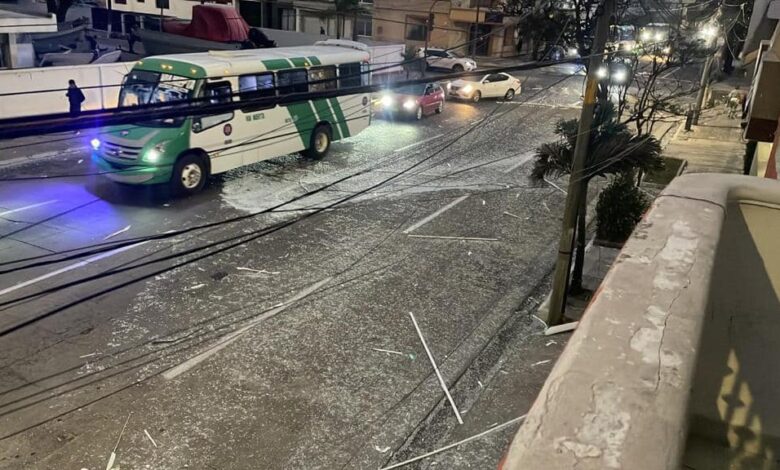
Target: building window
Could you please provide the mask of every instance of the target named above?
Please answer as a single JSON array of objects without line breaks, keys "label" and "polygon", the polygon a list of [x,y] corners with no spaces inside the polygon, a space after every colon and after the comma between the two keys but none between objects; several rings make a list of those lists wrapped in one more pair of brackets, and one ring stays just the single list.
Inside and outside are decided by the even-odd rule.
[{"label": "building window", "polygon": [[372,36],[372,17],[358,17],[356,25],[356,34],[360,36],[368,36],[368,37]]},{"label": "building window", "polygon": [[296,13],[295,9],[280,9],[281,23],[281,28],[279,28],[283,30],[294,31],[296,28]]},{"label": "building window", "polygon": [[119,4],[127,4],[127,0],[115,0],[114,3]]},{"label": "building window", "polygon": [[424,41],[426,37],[427,30],[425,18],[417,17],[411,17],[407,16],[406,21],[407,22],[406,29],[406,39],[409,40]]}]

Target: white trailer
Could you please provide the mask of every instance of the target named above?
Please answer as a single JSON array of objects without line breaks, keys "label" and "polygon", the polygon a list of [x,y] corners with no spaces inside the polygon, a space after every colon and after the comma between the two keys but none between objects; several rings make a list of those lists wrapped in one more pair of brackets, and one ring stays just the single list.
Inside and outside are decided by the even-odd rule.
[{"label": "white trailer", "polygon": [[65,94],[68,86],[68,80],[73,79],[82,90],[86,99],[82,106],[82,110],[108,109],[117,107],[120,88],[123,79],[136,62],[106,64],[18,69],[4,70],[0,71],[0,116],[7,118],[47,114],[61,112],[68,112],[69,104]]}]

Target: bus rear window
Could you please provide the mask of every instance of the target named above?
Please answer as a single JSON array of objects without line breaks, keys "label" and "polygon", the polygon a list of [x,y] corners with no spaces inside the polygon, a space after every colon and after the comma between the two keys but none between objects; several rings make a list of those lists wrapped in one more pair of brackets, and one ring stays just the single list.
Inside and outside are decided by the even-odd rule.
[{"label": "bus rear window", "polygon": [[361,63],[348,63],[346,64],[340,64],[338,68],[340,80],[340,87],[354,87],[362,85],[361,78]]},{"label": "bus rear window", "polygon": [[277,85],[280,94],[297,93],[303,93],[308,92],[308,75],[306,69],[295,69],[291,70],[286,70],[277,72]]}]

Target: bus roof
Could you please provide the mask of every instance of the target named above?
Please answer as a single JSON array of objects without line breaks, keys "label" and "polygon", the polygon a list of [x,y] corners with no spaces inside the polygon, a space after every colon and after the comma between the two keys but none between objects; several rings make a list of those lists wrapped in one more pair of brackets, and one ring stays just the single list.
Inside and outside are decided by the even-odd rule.
[{"label": "bus roof", "polygon": [[254,73],[271,70],[368,61],[370,56],[368,52],[347,47],[330,45],[305,46],[238,50],[213,51],[198,53],[165,55],[148,57],[137,62],[133,69],[161,72],[191,78],[201,78]]}]

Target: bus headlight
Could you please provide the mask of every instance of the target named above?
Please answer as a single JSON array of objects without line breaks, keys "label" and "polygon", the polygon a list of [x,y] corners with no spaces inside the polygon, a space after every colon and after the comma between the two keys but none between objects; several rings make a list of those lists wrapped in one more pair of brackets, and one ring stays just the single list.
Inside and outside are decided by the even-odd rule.
[{"label": "bus headlight", "polygon": [[143,161],[150,163],[155,163],[159,162],[163,155],[165,143],[158,143],[153,147],[145,152],[143,156]]},{"label": "bus headlight", "polygon": [[95,138],[94,138],[90,141],[91,147],[94,149],[92,150],[98,151],[101,145],[101,141],[99,139]]},{"label": "bus headlight", "polygon": [[381,105],[384,107],[390,107],[393,105],[394,101],[392,96],[388,95],[383,95],[380,100]]},{"label": "bus headlight", "polygon": [[403,104],[403,108],[410,111],[415,109],[417,107],[417,103],[416,101],[411,99],[407,99]]}]

